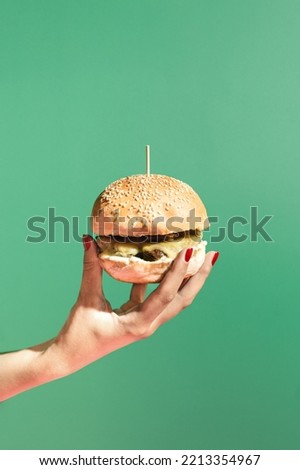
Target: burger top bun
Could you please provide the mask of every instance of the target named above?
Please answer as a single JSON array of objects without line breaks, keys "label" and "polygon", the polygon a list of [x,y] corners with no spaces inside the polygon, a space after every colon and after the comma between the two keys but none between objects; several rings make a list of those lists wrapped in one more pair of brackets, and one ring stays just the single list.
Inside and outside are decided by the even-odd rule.
[{"label": "burger top bun", "polygon": [[92,229],[95,234],[107,236],[112,235],[137,237],[147,235],[164,235],[169,233],[197,229],[201,231],[209,225],[205,207],[199,196],[189,185],[169,176],[153,174],[149,175],[142,174],[122,178],[110,184],[97,198],[92,209]]}]

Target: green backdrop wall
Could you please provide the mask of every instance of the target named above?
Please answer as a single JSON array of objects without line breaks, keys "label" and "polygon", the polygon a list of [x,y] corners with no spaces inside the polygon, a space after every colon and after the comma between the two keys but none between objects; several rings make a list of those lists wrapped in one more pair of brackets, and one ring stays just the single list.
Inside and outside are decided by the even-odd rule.
[{"label": "green backdrop wall", "polygon": [[[0,405],[0,449],[128,449],[299,448],[300,377],[299,372],[299,219],[296,211],[299,199],[300,5],[297,0],[126,0],[44,0],[0,0],[0,143],[1,276],[0,292],[1,302],[0,347],[2,351],[33,345],[56,335],[75,299],[81,277],[82,247],[76,240],[64,244],[61,227],[57,227],[55,243],[28,243],[27,219],[35,215],[47,217],[48,207],[54,207],[58,215],[79,217],[82,234],[95,197],[108,183],[125,175],[144,172],[144,147],[151,143],[152,172],[171,175],[189,183],[202,197],[211,215],[220,217],[206,236],[207,240],[236,215],[249,218],[250,206],[258,206],[259,216],[274,215],[265,227],[274,241],[266,242],[260,235],[255,243],[249,239],[249,226],[236,226],[236,234],[248,233],[246,242],[234,243],[227,236],[222,242],[209,242],[209,248],[222,253],[207,284],[193,305],[149,339],[119,351],[69,377],[22,394]],[[105,277],[105,291],[115,307],[127,298],[129,287]]]}]

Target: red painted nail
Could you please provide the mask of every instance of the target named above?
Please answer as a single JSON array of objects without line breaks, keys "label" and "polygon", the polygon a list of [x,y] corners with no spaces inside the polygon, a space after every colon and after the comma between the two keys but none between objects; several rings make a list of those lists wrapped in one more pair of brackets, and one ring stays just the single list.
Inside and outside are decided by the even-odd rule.
[{"label": "red painted nail", "polygon": [[185,253],[185,261],[188,262],[189,262],[190,259],[193,253],[193,248],[188,248]]},{"label": "red painted nail", "polygon": [[218,259],[220,252],[216,252],[213,257],[212,260],[211,264],[212,264],[213,267],[214,265]]},{"label": "red painted nail", "polygon": [[82,239],[85,251],[88,251],[90,249],[91,245],[91,237],[90,239],[89,235],[83,235]]}]

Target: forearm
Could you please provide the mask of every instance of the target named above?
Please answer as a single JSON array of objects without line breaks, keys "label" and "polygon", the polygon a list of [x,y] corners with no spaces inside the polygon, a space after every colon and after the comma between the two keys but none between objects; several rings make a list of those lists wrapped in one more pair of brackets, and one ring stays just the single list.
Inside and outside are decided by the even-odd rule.
[{"label": "forearm", "polygon": [[53,339],[37,346],[18,351],[5,353],[0,355],[0,402],[20,393],[60,377],[59,371],[49,360],[47,352],[53,341]]}]

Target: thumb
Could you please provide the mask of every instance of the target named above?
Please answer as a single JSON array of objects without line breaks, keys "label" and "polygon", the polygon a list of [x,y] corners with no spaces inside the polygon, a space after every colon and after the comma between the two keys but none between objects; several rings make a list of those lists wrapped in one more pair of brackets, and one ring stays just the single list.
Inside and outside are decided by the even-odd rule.
[{"label": "thumb", "polygon": [[94,240],[91,236],[87,235],[83,235],[82,239],[84,248],[83,270],[81,286],[80,290],[80,294],[85,297],[97,294],[102,296],[102,270],[99,261],[97,251],[97,246]]}]

